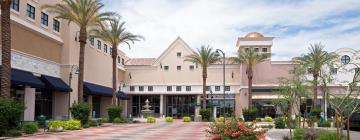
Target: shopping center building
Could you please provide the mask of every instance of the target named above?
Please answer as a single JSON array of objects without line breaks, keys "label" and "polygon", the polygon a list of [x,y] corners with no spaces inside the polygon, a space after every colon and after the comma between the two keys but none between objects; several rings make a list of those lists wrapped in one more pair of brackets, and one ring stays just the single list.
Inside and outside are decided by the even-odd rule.
[{"label": "shopping center building", "polygon": [[[12,84],[11,95],[25,101],[26,109],[22,115],[24,121],[31,121],[42,115],[54,119],[67,119],[69,115],[68,106],[77,100],[77,87],[78,79],[77,74],[79,54],[79,45],[78,41],[79,29],[76,25],[60,19],[56,19],[54,15],[40,8],[44,4],[54,4],[60,1],[30,0],[13,0],[11,7],[12,48],[12,71],[11,80]],[[158,58],[129,58],[122,51],[118,50],[117,81],[120,90],[126,93],[129,99],[119,101],[123,108],[123,114],[129,116],[141,116],[142,105],[145,105],[145,99],[149,101],[155,116],[170,116],[179,117],[193,115],[199,107],[202,91],[202,83],[201,66],[184,60],[185,56],[195,53],[194,46],[190,46],[178,36]],[[85,49],[84,92],[86,101],[92,104],[92,117],[103,117],[107,115],[106,107],[111,104],[112,70],[111,45],[99,39],[90,37]],[[214,104],[226,107],[227,114],[233,112],[237,115],[241,115],[242,108],[246,108],[248,99],[247,86],[246,66],[226,60],[225,68],[225,86],[223,86],[223,66],[221,62],[210,65],[208,69],[207,87],[208,101]],[[254,70],[253,91],[253,101],[256,107],[261,108],[262,115],[274,115],[277,111],[270,101],[279,97],[276,93],[279,85],[279,78],[291,78],[294,65],[289,61],[272,61],[271,58],[257,65]],[[233,52],[243,49],[253,48],[260,53],[264,52],[271,53],[273,47],[273,37],[264,37],[261,33],[253,32],[234,40]],[[360,63],[360,54],[358,50],[344,48],[336,51],[339,56],[339,64],[346,62]],[[350,81],[352,72],[344,72],[338,71],[336,75],[337,83],[332,84],[333,90],[342,93],[343,89],[338,83],[343,83]],[[319,104],[323,107],[322,94],[319,94]],[[353,70],[354,66],[346,69]],[[225,98],[223,93],[225,89]]]}]

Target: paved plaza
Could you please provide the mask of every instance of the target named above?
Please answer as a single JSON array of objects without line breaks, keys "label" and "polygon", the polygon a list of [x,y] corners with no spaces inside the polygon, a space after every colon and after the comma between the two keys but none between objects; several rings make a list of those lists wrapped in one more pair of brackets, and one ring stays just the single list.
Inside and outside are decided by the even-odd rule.
[{"label": "paved plaza", "polygon": [[81,130],[55,133],[26,137],[17,138],[16,140],[53,140],[191,140],[202,140],[206,139],[206,135],[205,130],[207,127],[207,123],[199,122],[190,122],[186,123],[175,119],[173,123],[159,122],[153,124],[145,123],[126,124],[112,125],[107,125],[100,127],[89,128]]}]

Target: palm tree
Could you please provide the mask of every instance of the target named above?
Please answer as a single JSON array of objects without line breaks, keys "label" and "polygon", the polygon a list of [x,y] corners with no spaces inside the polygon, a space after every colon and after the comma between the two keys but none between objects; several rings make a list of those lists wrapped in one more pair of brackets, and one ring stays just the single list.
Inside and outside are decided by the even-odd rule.
[{"label": "palm tree", "polygon": [[260,52],[255,51],[255,49],[254,48],[250,48],[245,51],[246,50],[240,50],[238,53],[237,57],[233,57],[229,58],[234,62],[237,63],[244,64],[248,67],[246,67],[246,72],[248,80],[248,108],[251,108],[252,106],[252,82],[254,74],[253,71],[256,65],[257,64],[262,62],[269,58],[271,54],[270,53]]},{"label": "palm tree", "polygon": [[110,20],[107,24],[103,26],[99,29],[94,30],[94,37],[95,37],[99,38],[111,44],[112,46],[112,69],[113,73],[112,96],[112,104],[116,104],[116,70],[117,66],[116,64],[118,52],[117,47],[121,44],[127,44],[130,48],[130,43],[132,43],[132,44],[136,41],[140,41],[140,39],[144,39],[143,37],[139,35],[135,35],[127,31],[125,27],[124,28],[125,22],[120,22],[120,18],[115,18],[114,20]]},{"label": "palm tree", "polygon": [[209,65],[214,63],[220,60],[216,55],[212,48],[208,46],[207,47],[203,46],[202,45],[200,49],[197,49],[197,53],[192,54],[185,57],[185,61],[192,62],[198,64],[200,64],[202,68],[203,87],[203,92],[202,97],[203,101],[202,105],[203,109],[206,109],[206,85],[207,73],[207,69]]},{"label": "palm tree", "polygon": [[6,96],[10,96],[11,80],[11,34],[10,15],[10,6],[12,2],[12,0],[2,0],[0,1],[1,9],[1,34],[2,56],[2,60],[1,65],[2,63],[1,76],[1,93],[0,95]]},{"label": "palm tree", "polygon": [[83,90],[84,68],[84,61],[85,47],[87,40],[88,35],[87,30],[91,27],[95,28],[100,26],[103,21],[109,20],[111,16],[116,15],[115,13],[109,12],[100,12],[104,5],[98,0],[62,0],[62,2],[54,5],[44,5],[43,8],[48,10],[49,12],[57,15],[56,18],[64,19],[68,21],[77,24],[80,28],[79,43],[80,43],[79,66],[80,71],[78,77],[78,101],[81,102],[83,101]]},{"label": "palm tree", "polygon": [[311,73],[313,78],[312,82],[313,84],[313,91],[314,95],[312,104],[312,108],[316,108],[316,104],[318,91],[318,81],[321,71],[322,68],[326,65],[332,62],[337,59],[338,56],[334,53],[329,53],[323,50],[324,47],[325,46],[320,43],[316,43],[314,44],[310,44],[309,51],[311,51],[307,54],[300,57],[296,57],[293,59],[294,63],[299,64],[300,64],[300,66],[307,68],[309,73]]}]

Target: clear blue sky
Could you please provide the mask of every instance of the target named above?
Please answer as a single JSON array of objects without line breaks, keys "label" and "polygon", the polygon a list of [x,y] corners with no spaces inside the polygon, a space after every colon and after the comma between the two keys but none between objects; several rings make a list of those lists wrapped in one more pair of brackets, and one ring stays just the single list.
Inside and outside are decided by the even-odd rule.
[{"label": "clear blue sky", "polygon": [[208,44],[213,47],[223,49],[227,54],[231,55],[235,53],[236,49],[235,45],[237,37],[243,36],[248,32],[256,31],[262,33],[266,36],[275,37],[273,48],[274,60],[287,60],[293,57],[306,53],[310,43],[314,43],[321,42],[326,45],[325,49],[329,51],[333,51],[339,48],[346,47],[353,48],[360,51],[360,0],[302,0],[300,1],[294,0],[215,0],[211,1],[207,0],[103,0],[106,11],[115,11],[122,15],[123,19],[126,23],[128,30],[134,33],[143,35],[147,40],[134,44],[130,51],[127,46],[121,48],[131,57],[156,57],[169,46],[171,42],[180,36],[193,48],[197,48]]}]

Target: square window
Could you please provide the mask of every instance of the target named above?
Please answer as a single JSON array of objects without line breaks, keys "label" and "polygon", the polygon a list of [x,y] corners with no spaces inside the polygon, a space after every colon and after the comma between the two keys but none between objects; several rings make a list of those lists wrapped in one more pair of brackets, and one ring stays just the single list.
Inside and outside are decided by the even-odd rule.
[{"label": "square window", "polygon": [[194,65],[190,65],[189,68],[190,70],[194,70]]},{"label": "square window", "polygon": [[249,48],[245,48],[244,51],[247,52],[249,51]]},{"label": "square window", "polygon": [[144,86],[140,86],[138,87],[139,91],[144,91]]},{"label": "square window", "polygon": [[97,41],[98,49],[101,50],[101,41],[99,40]]},{"label": "square window", "polygon": [[182,86],[176,86],[176,91],[181,91],[182,90]]},{"label": "square window", "polygon": [[11,6],[10,7],[14,10],[19,12],[19,1],[21,0],[12,0]]},{"label": "square window", "polygon": [[210,91],[211,87],[210,86],[206,86],[206,91]]},{"label": "square window", "polygon": [[191,91],[191,86],[186,86],[186,91]]},{"label": "square window", "polygon": [[230,91],[230,86],[225,86],[225,91]]},{"label": "square window", "polygon": [[104,52],[107,53],[107,46],[108,45],[104,44]]},{"label": "square window", "polygon": [[135,91],[135,87],[134,86],[130,86],[130,91]]},{"label": "square window", "polygon": [[312,74],[313,72],[312,68],[308,68],[308,70],[307,68],[308,74]]},{"label": "square window", "polygon": [[169,70],[169,66],[164,66],[164,70]]},{"label": "square window", "polygon": [[123,57],[121,60],[122,60],[122,65],[125,65],[125,61]]},{"label": "square window", "polygon": [[121,59],[119,55],[117,58],[118,63],[121,63]]},{"label": "square window", "polygon": [[53,20],[53,30],[57,32],[61,31],[60,30],[60,22],[58,20],[54,19]]},{"label": "square window", "polygon": [[331,68],[331,73],[333,74],[337,74],[338,69],[336,68]]},{"label": "square window", "polygon": [[109,50],[109,54],[112,55],[112,47],[110,47]]},{"label": "square window", "polygon": [[181,66],[177,66],[177,70],[181,70]]},{"label": "square window", "polygon": [[47,26],[48,26],[48,15],[46,13],[42,12],[41,13],[41,24]]},{"label": "square window", "polygon": [[215,91],[220,91],[220,86],[215,86]]},{"label": "square window", "polygon": [[28,17],[35,20],[35,7],[29,4],[27,4],[27,8],[26,13],[27,17]]},{"label": "square window", "polygon": [[92,36],[90,36],[89,41],[90,39],[90,43],[93,47],[94,45],[94,37]]},{"label": "square window", "polygon": [[153,86],[148,86],[148,91],[151,91],[149,92],[153,91]]},{"label": "square window", "polygon": [[259,48],[255,48],[254,50],[255,52],[259,52]]},{"label": "square window", "polygon": [[167,91],[172,91],[172,86],[167,86]]},{"label": "square window", "polygon": [[181,57],[181,52],[177,52],[177,57]]},{"label": "square window", "polygon": [[267,48],[262,48],[262,52],[267,52],[268,51]]}]

